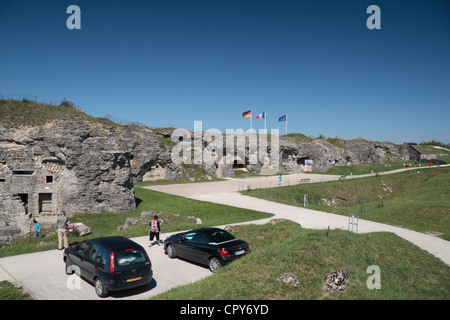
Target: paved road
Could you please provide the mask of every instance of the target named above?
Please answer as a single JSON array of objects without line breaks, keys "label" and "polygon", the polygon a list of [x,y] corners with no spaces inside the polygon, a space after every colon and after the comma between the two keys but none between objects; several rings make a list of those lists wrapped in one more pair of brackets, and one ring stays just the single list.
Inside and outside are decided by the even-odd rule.
[{"label": "paved road", "polygon": [[[62,259],[63,255],[62,251],[55,250],[41,252],[8,257],[0,259],[0,280],[9,280],[23,287],[37,300],[95,300],[100,299],[96,294],[93,286],[83,280],[78,282],[72,277],[65,274],[65,265]],[[178,259],[170,259],[165,255],[161,246],[154,245],[149,249],[148,236],[133,238],[132,239],[143,246],[151,258],[154,280],[146,287],[115,293],[105,299],[144,299],[166,291],[173,287],[192,282],[212,274],[207,268]],[[171,234],[162,234],[162,239]]]},{"label": "paved road", "polygon": [[[348,217],[281,204],[242,195],[237,191],[241,189],[277,186],[278,177],[259,177],[258,178],[232,179],[225,181],[189,184],[154,186],[147,188],[196,199],[272,213],[277,218],[289,219],[300,223],[302,227],[318,229],[335,228],[348,229]],[[86,300],[100,299],[95,293],[94,287],[82,280],[78,289],[75,282],[70,282],[71,278],[65,274],[61,251],[55,250],[3,258],[0,259],[0,280],[9,280],[18,284],[27,290],[35,299],[44,300],[61,300],[65,299]],[[114,294],[106,299],[144,299],[163,292],[180,285],[196,281],[207,276],[211,275],[209,269],[179,259],[171,260],[164,253],[162,247],[155,246],[148,248],[148,237],[132,238],[146,249],[150,257],[154,274],[154,281],[144,288]],[[450,246],[448,241],[421,233],[365,220],[359,220],[358,232],[386,231],[395,233],[438,257],[450,266]],[[296,184],[302,179],[308,179],[312,182],[338,179],[338,176],[323,176],[315,174],[299,174],[283,176],[283,183]],[[272,218],[255,221],[251,223],[266,223]],[[162,239],[169,235],[162,234]]]}]

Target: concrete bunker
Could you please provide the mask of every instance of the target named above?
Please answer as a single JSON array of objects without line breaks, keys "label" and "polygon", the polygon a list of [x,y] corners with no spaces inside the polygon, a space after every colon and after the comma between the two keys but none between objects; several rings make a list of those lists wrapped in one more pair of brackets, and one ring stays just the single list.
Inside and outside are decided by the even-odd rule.
[{"label": "concrete bunker", "polygon": [[45,166],[39,167],[35,166],[23,167],[19,166],[15,168],[8,165],[3,168],[0,180],[0,193],[7,196],[17,199],[16,205],[23,207],[27,216],[35,218],[41,215],[57,215],[58,209],[58,183],[60,175],[54,173],[47,170]]},{"label": "concrete bunker", "polygon": [[53,212],[52,207],[53,209],[52,193],[39,193],[38,198],[39,206],[38,213],[41,214],[50,214]]}]

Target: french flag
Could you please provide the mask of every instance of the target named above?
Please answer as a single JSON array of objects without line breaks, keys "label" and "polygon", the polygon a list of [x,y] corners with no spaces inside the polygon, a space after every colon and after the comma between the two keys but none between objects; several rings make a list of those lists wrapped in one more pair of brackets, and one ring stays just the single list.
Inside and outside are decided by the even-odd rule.
[{"label": "french flag", "polygon": [[260,113],[260,114],[256,116],[256,119],[259,119],[266,118],[266,112],[262,112],[264,113]]}]

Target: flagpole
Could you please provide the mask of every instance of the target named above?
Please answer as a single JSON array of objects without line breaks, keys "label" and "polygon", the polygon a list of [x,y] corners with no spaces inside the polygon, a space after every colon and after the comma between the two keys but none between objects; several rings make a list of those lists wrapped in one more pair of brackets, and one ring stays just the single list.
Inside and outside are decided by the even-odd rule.
[{"label": "flagpole", "polygon": [[285,134],[287,137],[287,126],[288,120],[288,116],[286,113],[286,129]]},{"label": "flagpole", "polygon": [[251,114],[250,119],[250,132],[252,128],[252,120],[253,114],[251,109],[250,111],[250,116]]},{"label": "flagpole", "polygon": [[264,111],[264,128],[266,131],[266,123],[267,113],[268,112]]}]

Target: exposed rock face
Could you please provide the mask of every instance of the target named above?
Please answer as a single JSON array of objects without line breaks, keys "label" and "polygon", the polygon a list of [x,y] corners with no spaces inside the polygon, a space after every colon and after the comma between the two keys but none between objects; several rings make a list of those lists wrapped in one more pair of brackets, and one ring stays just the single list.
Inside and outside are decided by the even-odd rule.
[{"label": "exposed rock face", "polygon": [[[90,212],[96,213],[107,212],[117,213],[131,211],[136,208],[133,183],[145,180],[176,180],[187,176],[184,166],[173,164],[171,157],[171,149],[175,143],[170,139],[173,129],[161,129],[156,132],[144,127],[107,124],[82,115],[64,117],[41,126],[34,126],[11,128],[0,127],[0,209],[5,213],[0,218],[0,241],[8,241],[29,231],[32,218],[42,214],[55,215],[64,209],[68,214]],[[396,145],[374,143],[363,141],[340,141],[341,145],[337,146],[319,138],[309,142],[297,143],[279,138],[279,173],[327,170],[334,164],[343,165],[364,162],[382,162],[389,153],[393,157],[400,157],[399,150]],[[266,163],[249,164],[249,143],[236,138],[233,150],[223,150],[235,160],[233,164],[204,163],[200,165],[204,176],[233,177],[235,168],[247,170],[259,174]],[[271,144],[267,143],[267,156],[271,153]],[[238,153],[243,147],[246,151],[244,155]],[[202,141],[206,151],[208,146]]]},{"label": "exposed rock face", "polygon": [[[292,172],[321,171],[329,169],[334,165],[346,165],[355,164],[363,162],[374,163],[383,163],[387,158],[388,153],[393,159],[397,159],[401,157],[398,146],[393,144],[353,140],[341,140],[342,146],[337,146],[321,139],[312,140],[311,142],[305,142],[298,144],[288,141],[280,139],[280,172]],[[311,160],[312,165],[308,165],[308,160]]]},{"label": "exposed rock face", "polygon": [[[388,163],[401,159],[406,158],[402,151],[400,146],[389,143],[380,143],[361,140],[338,140],[335,145],[326,140],[322,139],[315,139],[308,142],[296,143],[283,137],[279,137],[279,167],[277,168],[279,173],[298,173],[314,171],[323,171],[328,169],[335,165],[346,165],[357,164],[362,162],[373,163]],[[243,142],[236,141],[234,145],[234,164],[221,171],[224,176],[234,176],[233,169],[246,170],[257,174],[261,173],[265,165],[261,160],[259,154],[259,150],[253,150],[253,155],[260,160],[256,163],[250,163],[249,158],[250,150],[248,140],[246,140],[245,146],[239,145]],[[265,161],[271,163],[270,157],[272,144],[267,141],[267,147]],[[241,158],[237,155],[240,148],[245,148],[245,156]],[[218,165],[206,170],[212,174],[216,171],[216,176]],[[231,153],[228,149],[226,153]]]},{"label": "exposed rock face", "polygon": [[350,279],[346,271],[342,270],[336,270],[324,276],[324,284],[322,288],[322,290],[329,292],[337,292],[343,290],[349,285]]},{"label": "exposed rock face", "polygon": [[[0,194],[1,211],[0,214],[0,243],[8,243],[25,233],[28,228],[29,232],[32,222],[33,221],[27,217],[25,209],[22,204],[20,198],[16,197],[12,197],[5,194]],[[24,229],[23,232],[19,225]]]},{"label": "exposed rock face", "polygon": [[143,181],[144,176],[150,177],[154,177],[167,180],[176,180],[182,178],[181,168],[178,167],[171,162],[170,149],[162,145],[157,136],[153,131],[147,128],[136,128],[134,129],[124,126],[120,132],[113,132],[114,137],[118,140],[121,145],[122,149],[130,154],[130,164],[134,182],[138,182]]},{"label": "exposed rock face", "polygon": [[278,277],[278,279],[291,286],[296,287],[300,285],[300,282],[298,278],[295,274],[288,272],[286,273],[284,273]]},{"label": "exposed rock face", "polygon": [[131,174],[130,153],[119,138],[108,134],[103,128],[87,121],[79,121],[62,119],[40,127],[32,127],[25,130],[10,130],[9,133],[12,138],[6,151],[13,154],[17,151],[17,146],[28,152],[29,156],[14,162],[14,156],[4,164],[5,171],[17,169],[40,169],[54,170],[53,179],[53,184],[58,184],[54,191],[56,193],[57,203],[56,210],[64,210],[69,214],[77,212],[120,212],[133,210],[135,206],[133,182]]},{"label": "exposed rock face", "polygon": [[30,220],[34,217],[45,214],[55,215],[64,209],[67,214],[89,212],[97,213],[106,212],[117,213],[131,211],[136,208],[133,181],[141,181],[144,174],[151,170],[154,164],[166,165],[168,151],[164,150],[159,140],[151,130],[144,128],[131,129],[125,126],[109,127],[97,122],[84,119],[72,119],[65,118],[37,127],[29,127],[6,129],[0,126],[0,181],[1,207],[6,217],[0,217],[0,241],[7,242],[29,231]]}]

